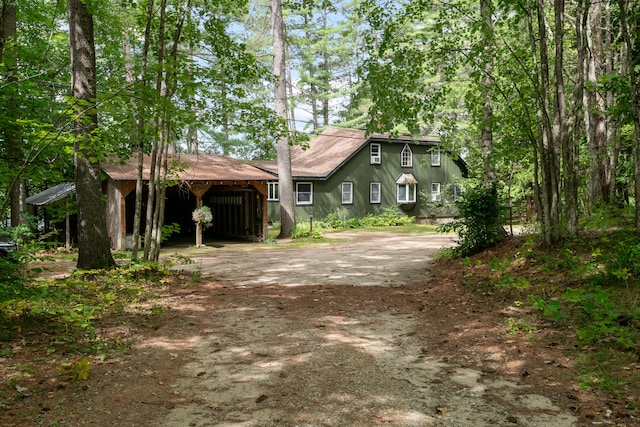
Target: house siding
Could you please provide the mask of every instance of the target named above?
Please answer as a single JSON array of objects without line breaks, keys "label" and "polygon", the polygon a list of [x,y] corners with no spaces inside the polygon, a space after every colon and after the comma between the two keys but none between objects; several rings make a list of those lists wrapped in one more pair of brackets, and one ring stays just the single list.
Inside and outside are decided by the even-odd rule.
[{"label": "house siding", "polygon": [[[311,215],[318,220],[324,218],[330,213],[342,208],[348,210],[351,217],[362,217],[368,214],[377,214],[387,207],[397,205],[396,192],[396,179],[403,173],[412,174],[418,182],[416,203],[402,206],[408,215],[420,218],[429,216],[424,202],[430,201],[431,183],[436,182],[441,183],[442,197],[452,199],[452,184],[461,180],[462,172],[459,167],[446,152],[441,151],[440,166],[431,166],[431,146],[409,143],[413,156],[412,167],[401,167],[401,153],[406,144],[402,143],[382,142],[381,143],[381,164],[370,164],[370,142],[365,145],[347,162],[339,168],[326,180],[313,180],[302,178],[300,182],[313,182],[313,205],[295,207],[297,221],[307,221]],[[342,204],[341,182],[353,182],[353,204]],[[380,203],[370,204],[370,182],[381,182],[381,194]],[[269,221],[279,221],[279,202],[269,202]]]}]

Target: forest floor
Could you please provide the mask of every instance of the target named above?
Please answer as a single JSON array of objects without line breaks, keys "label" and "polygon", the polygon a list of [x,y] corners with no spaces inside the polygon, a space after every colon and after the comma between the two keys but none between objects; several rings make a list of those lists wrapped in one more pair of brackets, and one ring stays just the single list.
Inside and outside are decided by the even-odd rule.
[{"label": "forest floor", "polygon": [[[433,259],[438,249],[452,245],[452,236],[433,234],[401,234],[381,232],[335,233],[336,242],[300,246],[293,243],[269,245],[221,244],[199,249],[176,249],[195,263],[176,265],[182,281],[167,287],[164,297],[154,302],[160,315],[118,319],[102,326],[102,333],[120,336],[129,346],[103,360],[95,356],[89,360],[91,368],[87,381],[61,379],[55,354],[48,354],[52,338],[29,336],[12,344],[11,356],[0,360],[5,381],[0,392],[0,425],[7,426],[429,426],[466,427],[495,426],[553,427],[599,425],[640,426],[638,411],[625,408],[625,398],[638,400],[638,396],[612,397],[600,391],[580,388],[574,360],[575,338],[571,332],[547,325],[508,295],[464,286],[466,270],[459,260]],[[518,246],[518,236],[483,257],[507,256]],[[12,371],[24,373],[18,380],[6,381]],[[636,376],[640,365],[629,367]],[[53,274],[66,267],[59,264]]]}]

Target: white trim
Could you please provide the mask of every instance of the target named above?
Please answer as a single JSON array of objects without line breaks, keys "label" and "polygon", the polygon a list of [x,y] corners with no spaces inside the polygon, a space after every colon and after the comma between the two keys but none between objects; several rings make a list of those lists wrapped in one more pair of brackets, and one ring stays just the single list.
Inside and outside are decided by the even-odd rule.
[{"label": "white trim", "polygon": [[409,145],[407,144],[406,143],[402,150],[401,155],[401,167],[412,167],[413,154],[411,149]]},{"label": "white trim", "polygon": [[370,164],[381,164],[381,144],[379,143],[371,143],[370,146]]},{"label": "white trim", "polygon": [[353,182],[349,181],[346,181],[341,183],[341,198],[342,204],[352,204],[353,202]]},{"label": "white trim", "polygon": [[[381,202],[381,191],[382,187],[380,182],[370,182],[370,204],[380,204]],[[377,187],[377,191],[375,194],[374,191],[374,187]],[[373,197],[376,195],[377,199]]]},{"label": "white trim", "polygon": [[[416,203],[416,192],[417,194],[416,184],[397,184],[397,203]],[[403,193],[403,197],[401,199],[401,188]]]},{"label": "white trim", "polygon": [[278,181],[272,181],[267,183],[268,187],[267,196],[267,201],[279,201],[279,185]]},{"label": "white trim", "polygon": [[[313,205],[313,182],[296,182],[296,195],[295,193],[296,201],[296,205]],[[309,191],[304,191],[302,193],[299,189],[301,185],[309,185]],[[307,195],[306,197],[300,197]]]},{"label": "white trim", "polygon": [[441,153],[440,148],[433,148],[431,151],[431,166],[441,166]]},{"label": "white trim", "polygon": [[441,201],[441,183],[437,182],[432,182],[431,185],[431,201],[433,202],[437,202]]}]

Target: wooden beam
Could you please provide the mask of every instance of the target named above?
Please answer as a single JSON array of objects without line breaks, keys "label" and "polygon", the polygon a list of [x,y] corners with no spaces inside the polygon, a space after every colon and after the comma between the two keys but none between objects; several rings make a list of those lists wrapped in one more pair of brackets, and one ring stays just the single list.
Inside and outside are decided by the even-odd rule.
[{"label": "wooden beam", "polygon": [[135,189],[136,185],[136,181],[121,181],[121,192],[123,197],[126,197]]},{"label": "wooden beam", "polygon": [[190,181],[186,183],[190,191],[199,198],[201,198],[209,189],[213,184],[208,181]]}]

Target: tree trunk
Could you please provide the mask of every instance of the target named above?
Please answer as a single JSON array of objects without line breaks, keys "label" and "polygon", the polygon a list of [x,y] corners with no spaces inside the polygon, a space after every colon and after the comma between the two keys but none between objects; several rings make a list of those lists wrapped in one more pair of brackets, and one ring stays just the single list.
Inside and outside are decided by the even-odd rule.
[{"label": "tree trunk", "polygon": [[[150,170],[146,216],[144,259],[147,261],[154,261],[153,257],[155,236],[160,232],[157,228],[158,213],[155,211],[157,202],[159,183],[161,158],[164,150],[161,144],[161,116],[166,106],[162,105],[154,112],[153,137],[152,147],[150,157]],[[166,51],[165,40],[165,36],[166,0],[161,0],[158,34],[157,59],[156,92],[161,100],[166,90],[166,70],[165,55]]]},{"label": "tree trunk", "polygon": [[603,75],[604,59],[604,50],[602,32],[602,9],[600,1],[589,2],[586,30],[588,45],[588,71],[587,75],[588,83],[586,94],[587,104],[586,125],[589,154],[589,198],[592,205],[601,200],[608,202],[609,192],[607,182],[608,171],[607,142],[607,125],[605,115],[605,100],[598,88],[597,82],[599,77]]},{"label": "tree trunk", "polygon": [[[137,109],[139,113],[137,124],[137,139],[136,143],[137,149],[137,175],[135,193],[135,201],[133,231],[132,254],[131,261],[137,261],[140,237],[143,199],[143,167],[144,155],[145,127],[145,119],[144,108],[142,107]],[[152,17],[153,19],[154,0],[148,0],[144,38],[140,73],[141,83],[140,91],[143,92],[147,85],[147,74],[148,55],[150,44]]]},{"label": "tree trunk", "polygon": [[539,150],[540,177],[541,181],[540,196],[542,232],[545,243],[549,245],[557,241],[560,212],[560,172],[559,163],[560,151],[552,131],[553,127],[551,117],[550,75],[548,51],[548,29],[546,19],[545,0],[537,0],[537,12],[538,30],[536,35],[530,28],[531,41],[535,51],[536,40],[539,47],[539,81],[537,81],[538,109],[538,119],[540,123]]},{"label": "tree trunk", "polygon": [[[287,110],[286,88],[285,51],[284,24],[280,0],[270,0],[273,38],[273,71],[276,78],[274,94],[275,112],[286,123],[288,117]],[[295,228],[295,210],[293,194],[293,182],[291,170],[291,162],[289,142],[289,137],[281,137],[277,142],[278,179],[279,185],[281,227],[278,238],[290,238]]]},{"label": "tree trunk", "polygon": [[496,180],[495,161],[493,153],[493,97],[492,82],[493,60],[494,32],[492,20],[493,10],[492,0],[480,0],[480,10],[482,21],[482,38],[484,70],[483,76],[481,80],[481,89],[483,93],[484,102],[482,115],[481,130],[481,154],[483,162],[483,178],[485,186],[490,187]]},{"label": "tree trunk", "polygon": [[97,114],[95,105],[96,93],[96,63],[93,27],[93,18],[82,0],[68,0],[71,64],[72,69],[71,78],[72,97],[74,116],[76,193],[78,221],[78,254],[77,269],[97,269],[114,267],[115,263],[111,253],[106,223],[106,209],[103,201],[99,162],[94,161],[98,154],[95,140],[97,131]]},{"label": "tree trunk", "polygon": [[[6,78],[5,86],[2,95],[5,106],[4,126],[0,130],[0,134],[3,138],[8,162],[13,165],[21,165],[24,161],[24,155],[20,129],[18,124],[19,114],[18,98],[16,90],[18,65],[17,50],[17,19],[16,0],[3,0],[0,18],[0,71]],[[21,172],[21,168],[17,167],[13,170],[17,172],[16,176],[12,177],[9,189],[9,194],[11,213],[11,226],[15,227],[21,224],[26,224],[26,193],[25,182]]]},{"label": "tree trunk", "polygon": [[[613,148],[610,156],[609,173],[607,177],[609,195],[608,199],[611,204],[618,205],[619,203],[616,192],[617,188],[617,170],[621,148],[621,141],[620,136],[621,128],[621,124],[619,120],[611,120],[608,122],[609,132],[607,146]],[[606,58],[605,73],[610,76],[615,67],[620,65],[620,60],[615,66],[615,52],[612,41],[612,24],[611,3],[605,3],[605,44]],[[606,94],[606,105],[608,109],[614,106],[615,100],[613,91],[609,89]],[[620,75],[625,75],[625,72],[619,72]]]},{"label": "tree trunk", "polygon": [[577,0],[576,9],[575,29],[577,58],[577,76],[573,93],[573,115],[566,114],[565,138],[563,146],[563,155],[565,175],[565,214],[567,218],[567,230],[569,238],[575,238],[578,234],[578,211],[579,165],[580,140],[582,135],[581,128],[583,114],[582,101],[584,96],[585,78],[585,68],[587,52],[587,41],[585,36],[588,11],[584,7],[583,0]]},{"label": "tree trunk", "polygon": [[[628,0],[618,0],[620,11],[620,25],[627,52],[624,56],[630,63],[624,67],[628,70],[629,76],[631,93],[630,96],[634,127],[634,139],[633,143],[634,163],[634,178],[636,201],[640,193],[640,83],[637,68],[640,63],[640,41],[631,38],[631,30],[635,33],[640,25],[640,17],[633,13],[629,16],[629,4]],[[636,229],[640,229],[640,203],[635,202],[635,225]]]}]

